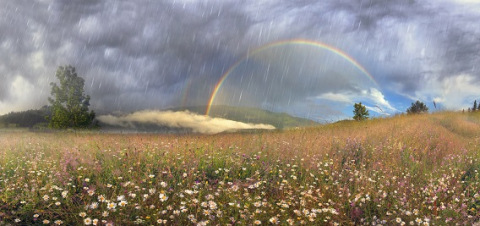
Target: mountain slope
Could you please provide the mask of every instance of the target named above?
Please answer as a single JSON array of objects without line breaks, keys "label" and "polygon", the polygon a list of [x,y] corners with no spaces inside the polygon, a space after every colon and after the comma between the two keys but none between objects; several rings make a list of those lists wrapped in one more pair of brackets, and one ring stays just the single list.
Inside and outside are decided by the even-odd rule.
[{"label": "mountain slope", "polygon": [[48,122],[46,118],[50,113],[50,109],[46,106],[45,106],[40,109],[36,110],[30,110],[18,112],[11,112],[7,114],[0,116],[0,126],[5,126],[7,127],[12,126],[17,127],[32,128],[36,126],[41,125],[45,126]]},{"label": "mountain slope", "polygon": [[[302,127],[318,125],[318,123],[314,121],[302,118],[292,116],[288,114],[284,113],[278,113],[256,108],[244,107],[237,107],[221,105],[217,105],[211,107],[209,116],[223,118],[231,120],[243,122],[248,123],[261,124],[269,124],[274,126],[278,129],[297,127]],[[187,110],[199,114],[205,114],[206,106],[196,106],[192,107],[188,107],[176,108],[168,109],[174,111],[183,111]]]}]

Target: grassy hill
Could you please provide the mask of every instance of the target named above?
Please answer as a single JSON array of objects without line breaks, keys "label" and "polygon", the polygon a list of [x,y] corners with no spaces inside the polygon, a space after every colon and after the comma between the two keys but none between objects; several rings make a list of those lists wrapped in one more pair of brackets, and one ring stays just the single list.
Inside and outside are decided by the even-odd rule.
[{"label": "grassy hill", "polygon": [[480,113],[445,113],[406,115],[363,121],[345,121],[312,127],[261,133],[235,133],[210,135],[128,134],[112,134],[96,132],[76,133],[39,133],[0,131],[0,181],[9,183],[0,183],[0,224],[38,225],[59,222],[65,225],[89,224],[96,219],[117,225],[146,224],[189,225],[199,223],[248,225],[276,223],[283,225],[470,225],[480,222]]},{"label": "grassy hill", "polygon": [[[295,117],[285,113],[278,113],[256,108],[242,107],[237,107],[221,105],[211,106],[210,114],[208,114],[212,117],[217,117],[237,121],[248,123],[261,124],[269,124],[274,126],[278,129],[310,126],[319,125],[317,122],[303,118]],[[169,110],[176,111],[180,111],[187,110],[199,114],[205,114],[206,106],[196,106],[192,107],[174,108]]]}]

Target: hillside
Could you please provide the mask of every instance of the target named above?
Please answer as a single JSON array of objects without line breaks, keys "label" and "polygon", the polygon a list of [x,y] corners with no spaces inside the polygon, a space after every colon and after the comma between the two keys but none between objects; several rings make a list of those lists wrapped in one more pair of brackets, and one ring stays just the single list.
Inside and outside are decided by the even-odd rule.
[{"label": "hillside", "polygon": [[1,222],[8,224],[36,225],[40,222],[60,221],[67,225],[76,225],[98,219],[117,225],[147,224],[188,225],[207,221],[214,225],[238,224],[251,225],[272,222],[281,225],[378,225],[472,225],[480,220],[480,113],[435,113],[368,120],[362,122],[348,121],[306,128],[298,128],[266,133],[226,133],[214,135],[116,134],[97,132],[67,133],[37,133],[0,130],[0,157],[1,167],[0,181],[10,182],[0,184]]},{"label": "hillside", "polygon": [[[274,126],[278,129],[300,127],[312,126],[319,125],[317,122],[303,118],[295,117],[285,113],[278,113],[256,108],[242,107],[237,107],[222,105],[215,105],[211,107],[210,114],[211,117],[217,117],[237,121],[248,123],[252,123],[259,124],[257,123],[269,124]],[[206,106],[194,106],[196,107],[191,107],[173,108],[169,110],[176,111],[182,111],[187,110],[199,114],[205,114]]]},{"label": "hillside", "polygon": [[36,126],[44,126],[48,123],[46,118],[49,114],[50,110],[46,105],[40,109],[36,110],[31,110],[16,112],[11,112],[7,114],[0,116],[0,127],[15,127],[32,128]]}]

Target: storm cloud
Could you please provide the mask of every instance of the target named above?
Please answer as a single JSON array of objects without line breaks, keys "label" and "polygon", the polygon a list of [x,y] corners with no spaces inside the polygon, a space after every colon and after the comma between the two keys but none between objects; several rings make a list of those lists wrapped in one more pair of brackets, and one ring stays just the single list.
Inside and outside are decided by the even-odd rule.
[{"label": "storm cloud", "polygon": [[[216,1],[172,0],[158,1],[150,0],[128,1],[104,0],[18,0],[14,1],[0,0],[0,113],[41,107],[46,104],[57,67],[69,64],[76,67],[78,74],[85,78],[86,92],[91,95],[91,108],[101,114],[118,111],[127,112],[149,109],[204,105],[208,103],[218,81],[231,67],[260,47],[275,42],[292,39],[305,39],[324,43],[339,49],[353,58],[372,74],[378,85],[361,84],[362,78],[347,62],[335,61],[338,56],[324,51],[315,56],[323,59],[321,65],[310,64],[304,52],[294,54],[303,66],[290,59],[288,66],[289,73],[282,69],[282,57],[260,53],[246,61],[228,77],[218,95],[217,104],[251,105],[313,118],[328,118],[341,112],[348,118],[347,108],[355,102],[364,101],[373,112],[377,105],[390,114],[400,111],[411,102],[419,99],[427,103],[434,100],[443,107],[454,110],[468,107],[480,94],[474,87],[480,87],[480,28],[477,23],[480,19],[479,1],[457,0],[394,1],[390,0],[326,0],[322,1],[310,0],[291,1],[287,0],[240,1],[234,0]],[[261,100],[254,90],[269,91]],[[290,53],[289,49],[276,49],[282,53]],[[269,65],[273,71],[264,72]]]}]

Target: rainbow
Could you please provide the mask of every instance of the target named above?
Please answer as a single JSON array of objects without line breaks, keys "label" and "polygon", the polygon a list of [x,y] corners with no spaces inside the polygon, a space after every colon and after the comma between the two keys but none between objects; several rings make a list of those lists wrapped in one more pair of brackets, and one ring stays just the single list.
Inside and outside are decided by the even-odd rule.
[{"label": "rainbow", "polygon": [[300,45],[304,45],[311,46],[323,49],[331,52],[341,57],[349,62],[365,75],[367,76],[369,80],[373,82],[377,87],[378,85],[373,76],[359,63],[353,58],[346,53],[339,49],[321,42],[309,40],[301,39],[292,39],[290,40],[285,40],[271,43],[260,47],[246,54],[242,59],[238,61],[233,65],[222,75],[220,79],[215,86],[211,96],[208,102],[206,111],[205,115],[209,115],[211,108],[216,96],[222,85],[232,71],[236,69],[244,60],[248,59],[249,56],[254,55],[266,49],[267,49],[284,45],[293,45],[291,44]]}]

